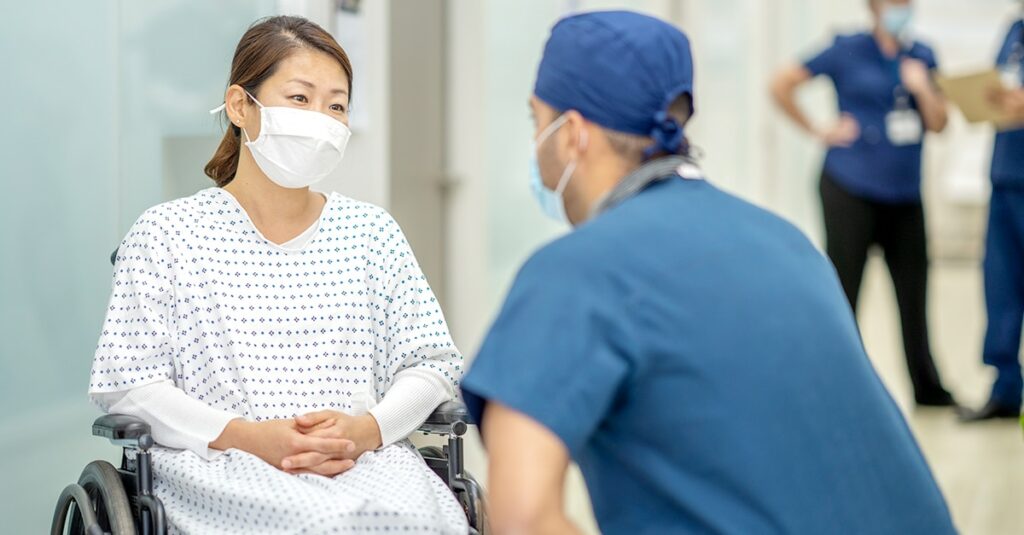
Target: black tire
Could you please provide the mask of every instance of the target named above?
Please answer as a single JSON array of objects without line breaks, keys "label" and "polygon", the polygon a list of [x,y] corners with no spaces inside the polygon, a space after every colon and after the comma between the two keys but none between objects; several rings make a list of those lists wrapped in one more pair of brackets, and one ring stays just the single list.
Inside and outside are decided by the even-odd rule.
[{"label": "black tire", "polygon": [[428,446],[419,449],[419,453],[424,457],[442,458],[446,458],[442,448],[435,446]]},{"label": "black tire", "polygon": [[79,479],[79,485],[84,488],[92,500],[98,522],[101,528],[112,535],[136,535],[135,527],[131,507],[118,472],[111,464],[105,461],[94,461],[86,466]]},{"label": "black tire", "polygon": [[449,485],[448,468],[448,460],[442,448],[435,446],[427,446],[418,450],[429,468],[443,481],[445,485]]},{"label": "black tire", "polygon": [[[85,490],[76,483],[66,486],[58,499],[55,509],[50,531],[51,535],[64,535],[68,533],[76,534],[83,533],[85,524],[94,525],[96,521],[91,500]],[[68,525],[70,519],[70,527],[69,531],[64,530]]]}]

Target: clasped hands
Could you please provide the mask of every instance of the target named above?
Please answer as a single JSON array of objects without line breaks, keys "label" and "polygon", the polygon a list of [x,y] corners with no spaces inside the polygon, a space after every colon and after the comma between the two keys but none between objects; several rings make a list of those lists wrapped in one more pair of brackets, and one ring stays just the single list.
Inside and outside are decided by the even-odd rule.
[{"label": "clasped hands", "polygon": [[292,474],[309,473],[332,477],[351,469],[358,457],[381,446],[380,428],[371,414],[352,416],[338,411],[323,410],[291,418],[256,422],[239,419],[232,420],[218,438],[209,444],[211,448],[224,450],[234,448],[256,455],[271,465]]}]

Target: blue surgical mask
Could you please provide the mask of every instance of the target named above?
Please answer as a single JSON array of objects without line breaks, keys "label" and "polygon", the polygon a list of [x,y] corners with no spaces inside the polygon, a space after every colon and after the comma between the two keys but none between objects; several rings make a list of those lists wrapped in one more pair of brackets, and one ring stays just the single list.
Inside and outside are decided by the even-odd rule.
[{"label": "blue surgical mask", "polygon": [[892,5],[884,6],[882,14],[882,24],[887,33],[896,37],[900,37],[909,25],[913,15],[913,10],[911,6],[907,5],[896,6]]},{"label": "blue surgical mask", "polygon": [[530,186],[532,194],[544,213],[553,220],[563,223],[570,223],[564,207],[564,192],[576,168],[576,160],[572,161],[566,166],[555,190],[549,189],[544,185],[538,162],[537,151],[542,144],[566,122],[566,117],[562,115],[549,125],[538,137],[534,143],[531,151],[530,168]]},{"label": "blue surgical mask", "polygon": [[541,208],[545,215],[556,221],[564,223],[569,222],[564,207],[563,197],[554,191],[548,189],[543,183],[535,150],[530,160],[530,189],[536,201]]}]

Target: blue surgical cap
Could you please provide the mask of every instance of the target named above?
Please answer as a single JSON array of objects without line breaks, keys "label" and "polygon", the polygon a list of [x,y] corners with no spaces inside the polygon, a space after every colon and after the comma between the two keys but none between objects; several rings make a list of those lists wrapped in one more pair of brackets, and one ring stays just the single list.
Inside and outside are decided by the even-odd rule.
[{"label": "blue surgical cap", "polygon": [[668,115],[668,107],[683,94],[693,95],[693,66],[689,40],[678,28],[658,19],[629,11],[605,11],[579,14],[562,19],[552,28],[538,71],[534,92],[539,99],[559,110],[576,110],[589,120],[609,129],[653,138],[656,144],[648,150],[648,156],[655,152],[679,153],[685,147],[682,126]]}]

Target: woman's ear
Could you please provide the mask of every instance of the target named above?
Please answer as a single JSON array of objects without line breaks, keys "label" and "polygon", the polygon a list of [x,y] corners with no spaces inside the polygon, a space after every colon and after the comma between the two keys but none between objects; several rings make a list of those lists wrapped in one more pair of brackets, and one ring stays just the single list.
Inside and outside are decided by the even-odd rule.
[{"label": "woman's ear", "polygon": [[240,128],[244,126],[246,122],[247,114],[249,110],[249,97],[243,88],[237,84],[233,84],[226,90],[224,102],[225,102],[225,111],[232,125]]}]

